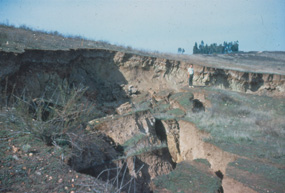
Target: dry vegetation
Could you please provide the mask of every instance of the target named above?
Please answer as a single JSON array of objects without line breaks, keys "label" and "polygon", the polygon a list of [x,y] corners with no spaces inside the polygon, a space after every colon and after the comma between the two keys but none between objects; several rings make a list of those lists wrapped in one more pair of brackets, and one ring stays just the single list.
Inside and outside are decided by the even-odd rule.
[{"label": "dry vegetation", "polygon": [[26,49],[56,50],[73,49],[80,49],[84,48],[91,49],[103,49],[123,52],[152,57],[166,58],[165,59],[191,62],[195,65],[206,65],[210,67],[214,67],[226,69],[235,69],[239,71],[256,72],[279,74],[285,74],[284,58],[285,52],[246,52],[248,53],[241,52],[229,54],[224,54],[202,55],[201,54],[189,55],[166,53],[161,53],[158,51],[154,51],[132,48],[131,46],[119,45],[115,45],[111,44],[107,41],[101,40],[90,40],[78,35],[64,35],[58,32],[47,32],[38,30],[34,30],[26,26],[21,26],[19,29],[12,26],[7,26],[2,24],[0,27],[0,50],[11,52],[22,52]]},{"label": "dry vegetation", "polygon": [[[90,121],[103,115],[97,112],[96,104],[87,100],[84,95],[86,88],[71,88],[67,87],[55,89],[52,99],[43,93],[41,98],[33,99],[23,93],[21,96],[7,95],[7,84],[1,96],[0,127],[0,155],[1,159],[0,178],[0,192],[71,192],[75,191],[88,192],[135,192],[134,177],[126,177],[126,159],[135,156],[167,148],[167,143],[148,145],[149,136],[143,133],[135,135],[122,146],[119,155],[112,152],[109,147],[116,148],[120,147],[106,143],[106,136],[99,134],[92,138],[86,130],[86,124]],[[195,109],[193,104],[194,96],[191,89],[180,93],[171,93],[166,100],[149,102],[148,98],[143,98],[133,105],[133,111],[142,111],[148,109],[157,120],[185,120],[195,123],[197,128],[211,134],[205,141],[213,144],[228,152],[241,156],[247,159],[238,159],[235,163],[231,163],[233,167],[267,176],[269,183],[276,180],[282,184],[285,178],[284,168],[285,158],[285,101],[281,98],[274,98],[245,94],[207,87],[205,88],[195,88],[195,92],[205,92],[212,105],[209,109]],[[29,30],[24,27],[18,29],[10,26],[0,26],[0,39],[1,49],[5,51],[21,52],[25,49],[67,49],[90,48],[117,50],[144,55],[157,56],[174,59],[187,60],[187,56],[181,56],[134,50],[130,47],[116,46],[100,41],[90,41],[80,37],[66,37],[54,32],[50,33]],[[165,188],[173,192],[185,191],[189,189],[206,192],[219,188],[220,179],[204,171],[200,165],[196,166],[182,161],[171,174],[158,177],[153,183],[157,190]],[[103,168],[96,178],[76,172],[81,170],[77,163],[83,163],[86,154],[91,154],[92,160],[87,157],[85,161],[96,162],[107,152],[109,161],[117,160],[117,165],[97,166]],[[230,169],[229,175],[240,181],[244,181]],[[173,108],[168,100],[176,100],[180,107]],[[139,166],[135,171],[138,176],[143,166]],[[257,162],[258,172],[250,166]],[[105,182],[100,181],[100,175],[104,178]],[[206,160],[207,169],[210,164]],[[194,184],[188,183],[190,178]],[[270,171],[278,172],[271,175]],[[234,54],[226,57],[236,57]],[[100,149],[104,150],[103,154]]]},{"label": "dry vegetation", "polygon": [[[78,190],[86,191],[91,190],[94,185],[102,191],[107,190],[102,182],[97,182],[93,179],[77,173],[70,169],[66,161],[73,155],[74,151],[80,149],[74,137],[75,136],[84,134],[83,125],[85,120],[92,115],[92,104],[82,104],[81,97],[85,90],[81,88],[61,92],[61,100],[63,105],[60,107],[53,106],[54,103],[52,103],[43,97],[39,100],[35,101],[24,95],[18,97],[14,96],[10,97],[7,103],[1,107],[0,121],[1,127],[1,149],[0,192],[10,191],[15,192],[48,192],[52,191],[67,192]],[[84,185],[86,182],[90,186]]]},{"label": "dry vegetation", "polygon": [[[218,90],[211,88],[207,88],[210,90],[209,99],[213,105],[208,111],[197,113],[188,113],[185,119],[190,120],[196,124],[200,129],[209,132],[212,137],[206,140],[230,152],[243,156],[254,158],[264,158],[276,163],[284,163],[285,159],[285,122],[283,118],[285,113],[285,104],[283,99],[274,99],[264,96],[258,96],[245,94],[222,90]],[[248,151],[242,151],[246,149]]]},{"label": "dry vegetation", "polygon": [[90,40],[81,36],[65,35],[58,32],[50,32],[40,31],[34,30],[26,26],[21,26],[20,28],[16,28],[12,26],[0,25],[0,43],[2,51],[15,52],[22,52],[26,49],[54,50],[77,49],[85,48],[94,49],[104,49],[139,54],[143,55],[156,56],[161,56],[165,55],[158,52],[159,51],[151,52],[144,50],[133,49],[131,46],[115,45],[111,44],[107,41],[100,40],[96,41],[94,40]]}]

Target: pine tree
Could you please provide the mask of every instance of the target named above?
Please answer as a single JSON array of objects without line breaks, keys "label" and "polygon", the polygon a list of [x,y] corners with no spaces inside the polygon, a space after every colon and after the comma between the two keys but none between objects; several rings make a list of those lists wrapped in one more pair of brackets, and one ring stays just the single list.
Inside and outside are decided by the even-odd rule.
[{"label": "pine tree", "polygon": [[196,41],[195,44],[193,48],[193,54],[198,54],[199,52],[198,46]]},{"label": "pine tree", "polygon": [[238,52],[239,51],[239,47],[238,43],[240,42],[237,41],[236,40],[232,46],[232,51],[234,52]]},{"label": "pine tree", "polygon": [[195,42],[195,44],[193,48],[193,54],[199,54],[197,53],[206,54],[214,54],[212,53],[221,54],[230,53],[234,52],[238,52],[239,50],[239,43],[238,41],[232,42],[228,42],[224,41],[223,44],[218,45],[215,43],[213,43],[208,46],[208,44],[205,45],[203,40],[202,39],[201,43],[198,48],[197,42]]}]

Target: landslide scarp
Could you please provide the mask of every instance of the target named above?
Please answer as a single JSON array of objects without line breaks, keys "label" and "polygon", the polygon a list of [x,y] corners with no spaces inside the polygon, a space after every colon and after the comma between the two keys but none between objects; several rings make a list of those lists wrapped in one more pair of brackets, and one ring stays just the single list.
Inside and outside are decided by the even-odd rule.
[{"label": "landslide scarp", "polygon": [[[30,132],[35,132],[39,135],[46,135],[50,146],[71,148],[71,154],[62,159],[76,171],[103,180],[117,191],[154,192],[165,190],[169,192],[190,191],[230,192],[232,183],[237,191],[251,192],[263,190],[276,191],[272,185],[258,186],[266,181],[270,184],[277,180],[283,183],[284,151],[284,75],[276,73],[266,73],[210,67],[208,63],[204,65],[200,60],[178,60],[154,57],[101,49],[81,49],[79,50],[28,50],[19,54],[0,52],[0,84],[2,107],[10,106],[14,112],[19,109],[11,106],[26,103],[27,107],[35,101],[31,112],[25,110],[26,115],[33,114],[32,118],[22,126]],[[193,63],[195,72],[194,80],[195,88],[187,88],[187,65]],[[247,179],[250,183],[244,181],[243,173],[254,172],[253,176],[259,175],[259,180]],[[253,164],[246,168],[246,163],[258,163],[258,172]],[[278,171],[278,175],[270,175],[270,170]],[[13,118],[13,122],[21,122],[22,118]],[[43,116],[47,110],[49,115]],[[183,186],[187,181],[191,184]],[[94,107],[91,111],[88,107]]]},{"label": "landslide scarp", "polygon": [[109,101],[122,100],[117,97],[124,97],[127,93],[120,93],[120,89],[128,90],[123,86],[131,86],[138,87],[141,91],[170,89],[177,90],[187,85],[187,65],[194,64],[195,75],[194,76],[194,84],[198,86],[213,86],[234,91],[280,96],[284,96],[284,75],[271,72],[272,73],[248,72],[240,69],[234,70],[214,67],[209,67],[207,63],[203,64],[199,63],[195,58],[187,60],[177,60],[132,54],[115,51],[98,49],[81,49],[77,50],[27,50],[22,53],[18,53],[0,52],[0,65],[1,69],[0,76],[1,85],[0,89],[3,91],[6,83],[10,89],[14,87],[13,91],[19,95],[23,90],[34,98],[39,96],[44,91],[50,95],[58,85],[77,86],[81,84],[89,88],[88,92],[90,96],[99,100],[106,99]]}]

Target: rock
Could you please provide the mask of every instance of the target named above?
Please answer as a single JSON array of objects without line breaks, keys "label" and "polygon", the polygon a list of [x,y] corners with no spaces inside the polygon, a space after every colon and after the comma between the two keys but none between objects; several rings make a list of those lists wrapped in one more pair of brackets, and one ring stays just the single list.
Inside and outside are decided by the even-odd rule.
[{"label": "rock", "polygon": [[13,159],[17,160],[18,162],[19,159],[17,155],[13,155]]},{"label": "rock", "polygon": [[111,120],[109,119],[100,119],[99,124],[96,122],[97,120],[90,121],[89,124],[91,130],[95,130],[94,129],[102,131],[107,136],[113,139],[115,143],[122,144],[123,144],[127,141],[140,135],[150,135],[157,140],[157,138],[155,128],[155,119],[149,110],[143,110],[145,111],[134,112],[130,114],[126,114],[122,116],[116,117],[117,118]]},{"label": "rock", "polygon": [[15,153],[19,151],[19,148],[18,148],[14,146],[12,146],[12,150],[14,154]]},{"label": "rock", "polygon": [[116,109],[116,112],[120,115],[125,114],[131,112],[132,108],[132,105],[128,102],[127,102],[123,104]]},{"label": "rock", "polygon": [[31,147],[29,144],[26,144],[22,146],[22,150],[26,153],[29,152],[29,151]]},{"label": "rock", "polygon": [[132,85],[130,85],[128,89],[129,96],[130,95],[134,95],[139,94],[139,92],[137,88],[136,88]]}]

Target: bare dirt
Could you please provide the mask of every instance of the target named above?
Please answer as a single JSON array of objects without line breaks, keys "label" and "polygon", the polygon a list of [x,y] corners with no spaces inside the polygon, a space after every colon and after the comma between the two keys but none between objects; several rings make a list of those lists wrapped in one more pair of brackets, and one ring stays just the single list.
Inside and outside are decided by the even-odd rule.
[{"label": "bare dirt", "polygon": [[[281,192],[284,187],[284,121],[285,71],[285,52],[253,52],[211,56],[197,55],[189,56],[144,54],[101,49],[55,50],[44,50],[30,49],[19,53],[0,51],[1,125],[2,139],[0,191],[7,192],[69,192],[73,191],[120,192]],[[33,101],[43,101],[48,108],[39,109],[57,115],[54,119],[38,120],[34,116],[27,122],[25,118],[18,115],[20,100],[29,104]],[[187,86],[187,66],[194,63],[194,89]],[[74,90],[84,90],[76,100],[72,98]],[[76,106],[72,113],[64,114],[69,109],[63,107]],[[63,123],[58,131],[55,127],[61,120]],[[22,148],[26,143],[31,147],[27,151]],[[89,112],[78,120],[77,117],[83,112]],[[84,108],[92,106],[92,110]],[[30,111],[25,111],[28,116]]]}]

